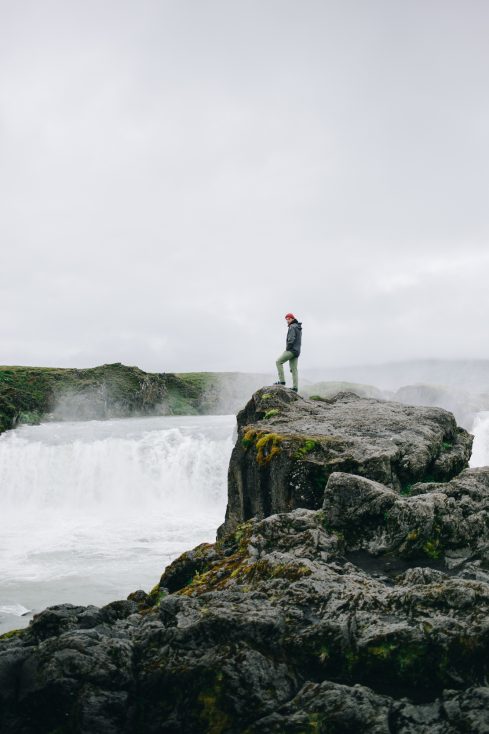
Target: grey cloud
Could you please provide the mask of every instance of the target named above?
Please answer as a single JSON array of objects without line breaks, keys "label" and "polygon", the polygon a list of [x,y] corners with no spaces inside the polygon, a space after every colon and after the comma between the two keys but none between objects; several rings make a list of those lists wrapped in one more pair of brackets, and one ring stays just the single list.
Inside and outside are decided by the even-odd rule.
[{"label": "grey cloud", "polygon": [[485,335],[489,170],[489,105],[485,92],[489,61],[487,42],[489,8],[485,2],[306,2],[90,2],[0,3],[0,172],[1,362],[85,365],[108,361],[128,361],[152,370],[220,369],[267,370],[283,345],[283,314],[292,308],[305,322],[304,364],[312,366],[416,357],[488,357]]}]

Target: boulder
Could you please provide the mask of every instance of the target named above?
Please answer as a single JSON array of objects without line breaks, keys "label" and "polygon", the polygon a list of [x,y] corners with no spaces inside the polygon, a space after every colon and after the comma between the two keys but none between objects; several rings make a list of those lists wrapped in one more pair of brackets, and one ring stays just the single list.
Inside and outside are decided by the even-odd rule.
[{"label": "boulder", "polygon": [[446,569],[464,569],[464,577],[489,581],[489,535],[489,471],[486,467],[466,470],[448,483],[420,483],[413,485],[408,496],[401,496],[389,488],[365,478],[336,472],[330,476],[325,490],[323,506],[329,527],[341,533],[348,552],[367,551],[372,556],[383,558],[388,563],[390,558],[441,561]]},{"label": "boulder", "polygon": [[235,528],[237,524],[255,516],[260,517],[301,507],[316,509],[321,507],[325,484],[333,472],[340,471],[362,476],[381,483],[398,492],[407,491],[415,482],[431,480],[447,481],[467,467],[472,445],[472,436],[457,426],[453,416],[443,409],[408,406],[399,403],[359,397],[352,393],[341,393],[327,400],[307,400],[279,386],[258,390],[238,416],[238,440],[231,456],[228,479],[228,503],[225,521],[219,531],[219,537]]}]

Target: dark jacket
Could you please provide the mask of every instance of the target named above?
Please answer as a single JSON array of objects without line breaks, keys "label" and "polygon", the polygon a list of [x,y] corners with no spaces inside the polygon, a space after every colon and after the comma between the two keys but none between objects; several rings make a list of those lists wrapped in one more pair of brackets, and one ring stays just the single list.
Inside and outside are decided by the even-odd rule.
[{"label": "dark jacket", "polygon": [[286,350],[292,352],[296,358],[300,355],[301,347],[302,328],[302,324],[296,320],[295,320],[290,323],[288,329],[286,341]]}]

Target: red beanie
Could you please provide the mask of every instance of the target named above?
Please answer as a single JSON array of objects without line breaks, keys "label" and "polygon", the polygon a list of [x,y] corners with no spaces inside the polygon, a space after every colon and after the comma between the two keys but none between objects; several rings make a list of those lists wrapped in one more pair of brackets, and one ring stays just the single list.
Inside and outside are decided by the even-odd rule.
[{"label": "red beanie", "polygon": [[285,315],[285,319],[292,318],[290,319],[295,319],[295,317],[292,313],[288,313]]}]

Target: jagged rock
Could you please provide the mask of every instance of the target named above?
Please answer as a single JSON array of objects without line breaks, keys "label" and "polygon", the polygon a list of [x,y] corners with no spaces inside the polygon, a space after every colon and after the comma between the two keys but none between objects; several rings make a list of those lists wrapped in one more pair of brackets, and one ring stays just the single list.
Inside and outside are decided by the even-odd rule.
[{"label": "jagged rock", "polygon": [[[389,488],[367,479],[342,473],[331,474],[325,489],[323,507],[330,527],[342,532],[348,551],[366,550],[374,556],[394,554],[399,558],[429,558],[433,560],[442,559],[448,569],[470,566],[477,573],[474,563],[489,564],[489,470],[485,468],[467,469],[448,483],[421,483],[413,485],[408,496],[400,496]],[[480,578],[487,579],[482,568]]]},{"label": "jagged rock", "polygon": [[294,699],[286,704],[277,712],[256,722],[249,730],[250,734],[302,734],[306,732],[330,732],[369,734],[459,734],[464,731],[473,734],[486,734],[489,730],[489,690],[485,688],[473,688],[463,693],[447,690],[436,702],[415,706],[406,700],[397,701],[375,694],[369,689],[359,685],[349,687],[329,682],[319,684],[307,683]]},{"label": "jagged rock", "polygon": [[262,517],[300,507],[317,508],[321,506],[324,488],[329,476],[336,470],[367,477],[399,491],[416,482],[428,479],[446,481],[467,467],[473,439],[464,429],[458,428],[452,415],[442,409],[407,406],[391,402],[359,397],[350,393],[341,393],[328,400],[306,400],[291,391],[272,387],[259,390],[238,415],[239,436],[230,461],[228,485],[228,504],[225,521],[219,532],[221,536],[252,516]]},{"label": "jagged rock", "polygon": [[[151,608],[134,614],[135,601],[98,611],[66,606],[42,613],[29,628],[0,645],[0,728],[2,734],[64,732],[133,732],[240,733],[348,731],[396,733],[486,731],[489,726],[488,690],[484,680],[489,671],[489,584],[458,577],[456,568],[448,572],[414,566],[397,579],[379,579],[350,560],[347,537],[331,527],[327,512],[301,509],[246,523],[205,553],[206,565],[188,581],[171,576],[176,590],[157,599]],[[420,495],[402,500],[417,507]],[[373,518],[378,516],[375,500],[372,505]],[[203,555],[197,548],[194,559]]]},{"label": "jagged rock", "polygon": [[165,593],[172,593],[191,581],[194,576],[199,573],[211,563],[216,557],[216,552],[213,545],[204,543],[192,550],[184,553],[169,565],[161,578],[159,587],[165,590]]}]

